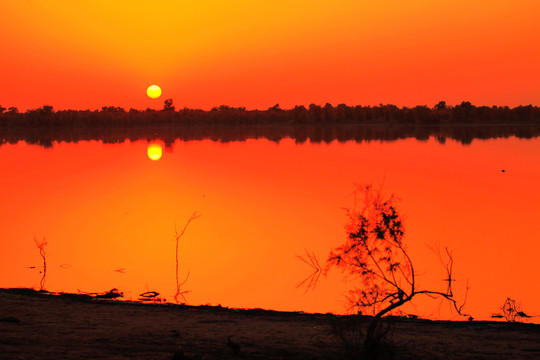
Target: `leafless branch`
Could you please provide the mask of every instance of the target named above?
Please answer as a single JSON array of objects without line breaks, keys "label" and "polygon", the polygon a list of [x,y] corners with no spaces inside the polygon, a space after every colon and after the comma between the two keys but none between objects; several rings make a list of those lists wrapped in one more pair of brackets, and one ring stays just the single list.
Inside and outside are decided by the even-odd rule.
[{"label": "leafless branch", "polygon": [[307,284],[305,292],[309,290],[314,290],[317,284],[322,273],[322,268],[316,256],[312,251],[311,253],[305,248],[306,256],[296,255],[296,258],[306,264],[313,269],[313,272],[295,287],[299,288]]},{"label": "leafless branch", "polygon": [[179,234],[175,223],[175,233],[176,249],[175,253],[176,261],[176,293],[174,297],[176,303],[178,303],[178,297],[181,296],[184,301],[183,302],[187,302],[185,297],[186,296],[182,295],[190,291],[181,291],[181,286],[183,286],[186,282],[189,277],[189,269],[185,280],[182,282],[179,281],[179,252],[178,254],[179,246],[179,239],[183,236],[189,225],[192,221],[202,216],[195,211],[190,217],[182,229]]},{"label": "leafless branch", "polygon": [[36,237],[34,237],[34,241],[39,250],[41,256],[43,260],[42,277],[40,281],[40,291],[43,291],[45,286],[46,272],[47,268],[46,264],[45,247],[47,244],[46,239],[44,236],[43,241],[39,242]]}]

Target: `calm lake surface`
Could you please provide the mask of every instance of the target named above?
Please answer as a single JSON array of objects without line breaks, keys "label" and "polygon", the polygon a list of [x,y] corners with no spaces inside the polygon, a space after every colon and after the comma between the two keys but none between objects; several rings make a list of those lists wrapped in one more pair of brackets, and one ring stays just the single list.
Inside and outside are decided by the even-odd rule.
[{"label": "calm lake surface", "polygon": [[[54,143],[49,149],[20,142],[0,146],[0,184],[2,204],[0,208],[0,287],[40,287],[42,260],[33,238],[45,242],[47,269],[44,287],[49,291],[82,292],[103,292],[117,287],[127,298],[136,299],[145,291],[155,291],[171,302],[176,291],[176,231],[180,232],[195,211],[202,216],[191,222],[179,241],[178,268],[183,294],[189,304],[219,304],[230,307],[346,313],[345,293],[356,283],[336,270],[321,278],[315,291],[297,287],[312,271],[295,257],[313,251],[323,264],[330,250],[345,241],[345,207],[352,207],[355,184],[383,184],[384,191],[400,197],[399,208],[405,216],[405,242],[422,288],[446,291],[445,270],[432,248],[451,249],[454,259],[455,295],[463,300],[467,281],[470,287],[465,310],[477,319],[486,319],[499,311],[507,297],[516,299],[526,313],[540,316],[539,263],[540,243],[540,138],[525,140],[511,138],[473,141],[470,145],[447,141],[405,139],[391,142],[298,143],[290,139],[274,142],[259,139],[241,142],[177,141],[169,146],[144,141],[104,144],[99,141],[81,141],[77,143]],[[426,298],[419,298],[403,311],[429,318],[453,318],[446,303]]]}]

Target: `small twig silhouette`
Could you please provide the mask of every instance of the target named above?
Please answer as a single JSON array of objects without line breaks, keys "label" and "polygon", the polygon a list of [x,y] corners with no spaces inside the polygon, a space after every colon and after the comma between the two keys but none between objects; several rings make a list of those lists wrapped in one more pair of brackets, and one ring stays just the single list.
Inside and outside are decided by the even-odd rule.
[{"label": "small twig silhouette", "polygon": [[306,292],[310,290],[314,290],[316,287],[319,279],[322,273],[322,269],[316,256],[313,251],[310,253],[306,248],[305,250],[306,256],[296,255],[296,259],[297,259],[303,262],[313,269],[313,272],[295,287],[299,288],[306,285]]},{"label": "small twig silhouette", "polygon": [[190,274],[189,269],[188,272],[184,281],[180,283],[177,283],[177,291],[175,295],[175,302],[178,303],[178,297],[180,296],[182,299],[184,304],[187,303],[187,300],[184,295],[192,291],[188,290],[181,291],[181,287],[186,283],[188,279]]},{"label": "small twig silhouette", "polygon": [[492,317],[496,318],[500,318],[504,317],[508,322],[513,322],[518,321],[520,317],[523,318],[529,318],[533,317],[528,315],[522,311],[521,305],[517,305],[515,299],[507,298],[501,309],[504,314],[492,314]]},{"label": "small twig silhouette", "polygon": [[[453,297],[452,286],[456,279],[452,277],[453,273],[453,264],[454,260],[451,251],[445,246],[445,250],[448,260],[446,261],[444,260],[440,248],[436,249],[430,246],[428,246],[437,256],[440,262],[446,270],[447,276],[443,281],[447,282],[448,284],[446,293],[449,297]],[[462,304],[458,306],[457,302],[449,302],[449,305],[453,305],[455,309],[460,315],[466,303],[470,287],[469,286],[469,280],[467,279],[464,297]],[[441,300],[442,302],[445,298],[448,300],[445,296]]]},{"label": "small twig silhouette", "polygon": [[166,301],[166,299],[160,297],[160,293],[156,291],[146,291],[140,294],[139,295],[139,301],[148,302],[160,303]]},{"label": "small twig silhouette", "polygon": [[182,282],[179,281],[179,257],[178,253],[179,245],[179,239],[182,237],[190,223],[194,220],[202,216],[195,211],[190,217],[187,222],[179,234],[175,223],[175,231],[176,249],[175,253],[176,259],[176,283],[177,287],[176,289],[176,293],[174,297],[176,303],[179,303],[178,298],[180,296],[185,304],[187,301],[184,295],[190,291],[181,291],[181,287],[185,284],[189,277],[189,271],[184,281]]},{"label": "small twig silhouette", "polygon": [[43,264],[42,277],[40,281],[40,291],[44,291],[45,282],[46,274],[46,262],[45,251],[45,247],[47,244],[46,239],[44,236],[43,241],[39,242],[36,237],[34,237],[34,241],[39,250],[41,256],[43,260]]}]

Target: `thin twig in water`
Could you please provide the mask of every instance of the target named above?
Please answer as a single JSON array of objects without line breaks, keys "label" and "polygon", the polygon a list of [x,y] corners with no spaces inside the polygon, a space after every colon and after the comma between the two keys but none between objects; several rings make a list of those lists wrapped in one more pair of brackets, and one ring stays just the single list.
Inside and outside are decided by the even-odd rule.
[{"label": "thin twig in water", "polygon": [[43,241],[39,242],[36,237],[34,237],[34,241],[39,250],[40,254],[43,260],[43,264],[42,277],[40,281],[40,291],[44,290],[46,274],[46,262],[45,251],[45,247],[47,244],[46,239],[44,236]]},{"label": "thin twig in water", "polygon": [[190,291],[181,291],[181,287],[185,284],[189,277],[189,271],[184,281],[180,283],[179,278],[179,257],[178,253],[179,245],[179,241],[180,237],[182,237],[190,223],[194,220],[202,216],[195,211],[190,217],[180,233],[178,233],[176,225],[175,226],[175,231],[176,249],[175,253],[176,259],[176,283],[177,287],[175,296],[174,297],[176,303],[179,303],[178,298],[180,295],[183,299],[183,303],[187,302],[184,294]]}]

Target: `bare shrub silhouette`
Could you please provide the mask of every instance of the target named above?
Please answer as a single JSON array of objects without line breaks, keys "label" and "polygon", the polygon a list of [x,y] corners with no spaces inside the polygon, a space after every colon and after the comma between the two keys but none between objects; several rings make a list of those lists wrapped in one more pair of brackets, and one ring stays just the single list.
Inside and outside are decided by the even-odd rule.
[{"label": "bare shrub silhouette", "polygon": [[[417,288],[414,267],[403,242],[405,231],[402,217],[396,207],[398,199],[393,195],[385,197],[380,189],[369,186],[358,186],[354,193],[355,197],[355,206],[351,209],[346,209],[347,222],[345,227],[347,238],[343,244],[331,251],[324,270],[325,274],[333,268],[338,268],[344,273],[361,282],[361,286],[351,289],[346,297],[349,311],[360,314],[365,313],[372,315],[363,337],[362,344],[358,344],[363,358],[374,358],[380,349],[384,332],[381,327],[381,318],[387,314],[409,302],[417,295],[426,295],[433,298],[441,298],[450,302],[456,312],[461,315],[467,315],[462,312],[465,302],[459,305],[452,292],[453,276],[453,258],[451,252],[447,250],[444,258],[439,251],[439,257],[446,270],[446,281],[448,285],[446,291],[421,290]],[[308,258],[299,258],[311,266],[314,262],[308,252]],[[357,205],[358,196],[361,196],[361,202]],[[318,274],[310,276],[318,279]],[[308,283],[309,288],[315,285]]]},{"label": "bare shrub silhouette", "polygon": [[492,318],[505,318],[509,322],[515,322],[520,320],[520,318],[530,318],[533,316],[530,316],[523,311],[521,304],[517,304],[515,299],[507,298],[504,303],[502,307],[501,306],[502,313],[496,313],[491,315]]},{"label": "bare shrub silhouette", "polygon": [[174,298],[177,305],[179,302],[178,298],[181,297],[184,303],[188,303],[184,295],[190,291],[182,290],[182,286],[186,283],[189,277],[189,269],[185,279],[180,283],[179,276],[179,256],[178,252],[179,248],[179,239],[183,236],[189,225],[192,221],[202,216],[195,211],[190,217],[182,229],[179,234],[175,224],[175,232],[176,248],[175,252],[176,268],[176,292]]},{"label": "bare shrub silhouette", "polygon": [[45,236],[42,241],[38,241],[36,237],[34,237],[34,241],[36,245],[43,260],[43,266],[42,271],[39,272],[42,273],[42,277],[40,281],[40,291],[44,291],[45,289],[46,272],[47,268],[45,252],[45,247],[47,244]]},{"label": "bare shrub silhouette", "polygon": [[296,256],[297,259],[303,262],[309,266],[313,270],[312,273],[296,286],[296,288],[300,288],[304,286],[306,287],[306,292],[310,290],[314,290],[318,282],[323,270],[316,256],[312,251],[311,253],[306,249],[304,249],[306,254],[305,256],[297,255]]}]

